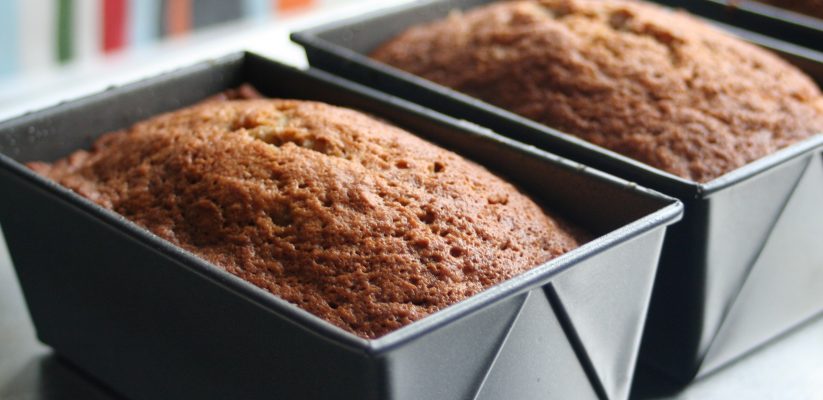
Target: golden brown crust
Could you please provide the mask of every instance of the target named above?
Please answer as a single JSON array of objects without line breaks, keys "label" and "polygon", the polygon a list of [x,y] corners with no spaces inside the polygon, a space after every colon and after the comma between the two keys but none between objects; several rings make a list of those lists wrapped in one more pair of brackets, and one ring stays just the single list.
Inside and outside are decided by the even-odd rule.
[{"label": "golden brown crust", "polygon": [[446,19],[410,29],[373,52],[376,59],[469,94],[682,177],[703,183],[813,134],[823,132],[823,98],[814,83],[794,67],[766,51],[729,36],[685,14],[644,3],[620,0],[544,0],[495,3],[463,13],[454,12]]},{"label": "golden brown crust", "polygon": [[214,101],[153,118],[127,130],[102,136],[91,151],[79,151],[53,164],[31,163],[34,170],[121,214],[166,239],[291,302],[343,328],[365,337],[377,337],[542,263],[577,246],[579,241],[518,190],[475,164],[390,125],[351,110],[313,102],[285,100]]}]

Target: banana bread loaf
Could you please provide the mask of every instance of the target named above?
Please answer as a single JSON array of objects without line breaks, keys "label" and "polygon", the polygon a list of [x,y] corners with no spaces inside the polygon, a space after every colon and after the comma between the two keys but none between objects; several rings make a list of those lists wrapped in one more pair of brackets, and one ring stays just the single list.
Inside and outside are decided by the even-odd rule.
[{"label": "banana bread loaf", "polygon": [[823,97],[813,82],[796,68],[769,52],[724,33],[688,15],[645,3],[622,0],[530,0],[493,3],[463,13],[455,11],[448,18],[409,29],[373,51],[373,58],[476,97],[692,181],[706,182],[788,145],[823,131]]},{"label": "banana bread loaf", "polygon": [[316,102],[266,99],[231,99],[245,96],[240,91],[192,107],[162,115],[99,138],[90,151],[78,151],[54,163],[31,163],[29,167],[236,275],[340,327],[367,338],[375,338],[538,265],[579,245],[580,234],[542,212],[541,208],[515,188],[482,167],[386,123],[354,111]]}]

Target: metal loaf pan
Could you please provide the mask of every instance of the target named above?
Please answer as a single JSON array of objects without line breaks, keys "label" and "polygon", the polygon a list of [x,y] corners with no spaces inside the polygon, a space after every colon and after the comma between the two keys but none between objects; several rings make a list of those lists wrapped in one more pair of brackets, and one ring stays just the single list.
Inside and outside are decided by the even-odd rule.
[{"label": "metal loaf pan", "polygon": [[[57,352],[116,391],[134,399],[241,399],[262,398],[429,399],[571,398],[626,397],[666,227],[681,217],[682,204],[678,201],[442,115],[318,71],[299,71],[250,54],[237,54],[77,100],[0,124],[0,220],[39,338]],[[53,160],[90,145],[95,137],[159,113],[179,108],[247,81],[268,96],[319,100],[364,111],[385,119],[485,165],[519,185],[546,206],[598,236],[584,246],[473,297],[378,339],[368,341],[342,330],[174,246],[121,217],[28,170],[22,163],[33,160]]]},{"label": "metal loaf pan", "polygon": [[823,52],[823,20],[767,4],[749,0],[650,0],[671,7],[681,8],[697,15],[759,33]]},{"label": "metal loaf pan", "polygon": [[[487,0],[431,1],[415,2],[292,34],[292,39],[304,46],[311,65],[460,118],[470,120],[502,134],[680,198],[685,207],[684,219],[667,236],[641,352],[643,364],[664,372],[682,384],[719,368],[823,311],[823,247],[818,243],[823,234],[823,136],[813,137],[704,184],[686,180],[442,86],[368,58],[369,51],[412,25],[444,17],[455,8],[464,9],[492,2]],[[725,27],[749,40],[777,52],[809,74],[823,84],[823,54],[735,28]]]}]

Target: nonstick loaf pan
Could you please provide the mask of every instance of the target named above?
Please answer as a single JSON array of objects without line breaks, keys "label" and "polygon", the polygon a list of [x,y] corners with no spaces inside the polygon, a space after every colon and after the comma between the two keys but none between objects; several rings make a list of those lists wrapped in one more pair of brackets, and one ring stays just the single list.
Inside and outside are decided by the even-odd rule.
[{"label": "nonstick loaf pan", "polygon": [[701,16],[790,42],[819,51],[823,50],[823,20],[782,8],[752,0],[651,0],[665,5],[684,9]]},{"label": "nonstick loaf pan", "polygon": [[[451,115],[474,122],[508,136],[674,196],[685,203],[684,219],[667,236],[640,357],[645,365],[663,372],[683,384],[723,366],[823,311],[823,247],[818,243],[823,234],[823,160],[823,136],[816,136],[705,183],[689,181],[651,167],[559,131],[368,58],[374,48],[412,25],[444,17],[455,9],[465,9],[491,2],[487,0],[433,1],[414,2],[291,34],[293,40],[303,45],[311,65]],[[823,82],[823,54],[733,27],[724,27],[749,40],[779,53],[812,76],[819,84]]]},{"label": "nonstick loaf pan", "polygon": [[[626,398],[666,227],[680,218],[683,206],[679,201],[505,138],[465,121],[459,121],[318,71],[301,71],[243,52],[114,89],[1,123],[0,129],[0,222],[40,340],[116,391],[134,399],[202,399],[301,398],[379,399]],[[317,100],[357,109],[385,119],[485,165],[519,185],[539,201],[593,233],[598,238],[573,251],[466,300],[375,340],[366,340],[338,328],[170,244],[138,226],[25,168],[23,162],[56,159],[89,145],[100,134],[125,127],[153,115],[182,107],[247,82],[268,96]]]}]

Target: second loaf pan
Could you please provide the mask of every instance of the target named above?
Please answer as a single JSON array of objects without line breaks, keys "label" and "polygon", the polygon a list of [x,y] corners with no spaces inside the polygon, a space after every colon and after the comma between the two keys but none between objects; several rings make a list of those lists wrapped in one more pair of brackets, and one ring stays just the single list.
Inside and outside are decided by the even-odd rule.
[{"label": "second loaf pan", "polygon": [[[292,39],[304,46],[311,65],[492,129],[500,133],[678,197],[685,205],[684,220],[667,236],[641,353],[642,361],[683,383],[715,370],[823,311],[823,247],[818,243],[823,234],[823,135],[794,145],[707,183],[688,181],[476,99],[368,58],[369,51],[410,26],[446,16],[452,11],[492,2],[488,0],[432,1],[415,2],[292,34]],[[823,80],[823,54],[736,29],[745,39],[773,50],[808,72],[820,84]]]},{"label": "second loaf pan", "polygon": [[[108,386],[132,399],[461,399],[626,398],[666,226],[681,217],[682,205],[675,200],[430,111],[316,71],[299,71],[249,54],[239,54],[105,92],[0,124],[0,221],[40,340]],[[180,108],[247,81],[267,96],[310,99],[358,109],[379,116],[488,167],[516,183],[543,204],[595,234],[598,238],[578,249],[457,304],[375,340],[362,339],[332,325],[171,245],[123,218],[28,170],[20,163],[60,158],[79,148],[87,148],[97,135],[124,127],[155,114]]]},{"label": "second loaf pan", "polygon": [[684,9],[701,16],[756,32],[817,50],[823,50],[823,20],[767,4],[749,0],[651,0],[665,5]]}]

